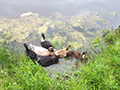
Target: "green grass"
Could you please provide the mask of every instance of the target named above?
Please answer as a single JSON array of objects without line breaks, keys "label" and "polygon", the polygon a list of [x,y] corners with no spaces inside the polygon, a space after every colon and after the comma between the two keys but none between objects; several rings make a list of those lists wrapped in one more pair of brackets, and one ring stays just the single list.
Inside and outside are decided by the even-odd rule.
[{"label": "green grass", "polygon": [[85,79],[87,84],[86,87],[88,87],[91,89],[95,89],[94,88],[98,90],[98,89],[105,90],[110,90],[110,89],[114,90],[119,89],[119,86],[120,82],[119,84],[120,78],[119,79],[120,69],[120,48],[117,48],[120,46],[120,42],[119,44],[111,47],[112,46],[107,46],[107,49],[103,52],[102,52],[94,58],[94,63],[91,62],[90,65],[82,68],[83,72],[78,72],[80,76],[80,78],[81,76],[84,81]]},{"label": "green grass", "polygon": [[[83,66],[81,67],[82,71],[75,70],[70,74],[72,75],[64,74],[64,76],[59,75],[59,73],[56,77],[58,78],[53,78],[51,74],[50,76],[45,69],[39,65],[38,64],[36,65],[33,64],[32,60],[28,59],[22,52],[15,53],[14,50],[11,45],[7,46],[3,44],[1,44],[0,53],[1,66],[0,73],[0,89],[3,90],[119,90],[120,88],[120,40],[119,35],[114,35],[115,39],[114,43],[108,43],[108,45],[106,45],[106,50],[103,51],[97,55],[92,58],[91,57],[91,61],[89,65]],[[108,41],[110,36],[106,36]],[[110,34],[109,34],[107,35],[112,35]],[[100,44],[99,42],[98,45]]]}]

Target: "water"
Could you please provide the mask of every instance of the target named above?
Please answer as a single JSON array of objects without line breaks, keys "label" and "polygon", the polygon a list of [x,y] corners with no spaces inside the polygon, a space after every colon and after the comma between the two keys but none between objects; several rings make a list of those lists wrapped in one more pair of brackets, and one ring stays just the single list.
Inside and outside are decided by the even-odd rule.
[{"label": "water", "polygon": [[[75,41],[77,40],[77,38],[79,39],[79,43],[75,43],[75,46],[77,46],[81,47],[77,44],[81,43],[83,43],[82,47],[88,41],[84,41],[82,42],[81,37],[80,37],[74,37],[79,35],[75,33],[75,35],[73,33],[77,31],[80,32],[79,36],[86,36],[84,37],[90,39],[90,37],[95,37],[96,34],[93,33],[100,33],[96,31],[98,31],[105,26],[117,28],[120,23],[120,19],[119,21],[120,15],[120,7],[119,9],[120,1],[118,0],[0,0],[0,17],[12,17],[16,19],[7,20],[3,21],[0,26],[0,32],[3,28],[5,30],[11,31],[14,37],[18,39],[17,40],[16,42],[18,43],[16,47],[20,46],[20,49],[24,50],[22,43],[25,42],[29,43],[31,42],[34,44],[39,46],[39,36],[40,36],[38,32],[40,26],[45,26],[40,30],[45,29],[48,27],[47,32],[47,33],[51,35],[50,38],[54,38],[53,32],[54,33],[57,35],[58,31],[60,35],[64,36],[68,36],[68,37],[64,39]],[[55,72],[60,72],[65,73],[63,72],[68,72],[73,71],[70,69],[74,68],[74,65],[76,65],[76,68],[79,67],[85,63],[83,61],[82,64],[80,60],[72,59],[59,59],[59,63],[57,64],[52,65],[48,67],[45,68],[55,74],[57,73]],[[27,12],[31,12],[39,14],[39,17],[43,16],[45,16],[46,21],[43,23],[40,22],[41,18],[38,18],[38,17],[33,19],[30,17],[23,19],[19,17],[22,13],[26,13]],[[93,16],[97,19],[101,18],[106,20],[111,23],[108,25],[106,25],[102,23],[99,21],[94,21],[98,23],[97,24],[93,25],[90,23],[92,21],[91,16],[93,19]],[[63,17],[55,19],[53,16],[55,12],[59,12],[60,13],[59,15],[63,16]],[[20,29],[20,37],[28,35],[28,37],[22,39],[24,40],[20,41],[19,39],[20,38],[16,36],[19,32]],[[69,34],[66,33],[71,32],[68,30],[75,30],[70,33],[74,36],[70,36]],[[52,30],[50,26],[53,25],[53,27],[55,23],[55,28],[53,29]],[[101,28],[97,28],[96,29],[97,25],[99,26],[100,24]],[[82,25],[80,28],[79,23],[83,24]],[[84,17],[84,19],[78,19],[82,17]],[[78,18],[77,21],[75,20],[74,19],[74,18]],[[29,35],[27,34],[25,33],[29,31]],[[15,44],[15,40],[13,40],[13,44]],[[16,33],[12,31],[13,30],[17,31]],[[14,24],[10,24],[9,26],[9,22]],[[2,24],[2,23],[6,23],[7,24]],[[93,27],[92,29],[89,27]],[[45,22],[46,26],[44,25]],[[88,29],[89,31],[89,32],[87,31]],[[8,31],[4,32],[6,33]],[[18,18],[15,17],[17,16]],[[53,17],[52,19],[50,18]],[[67,17],[67,22],[66,20]],[[8,23],[5,22],[7,21]],[[34,21],[35,23],[32,22]],[[60,50],[60,45],[59,48]],[[62,25],[62,29],[61,27]]]},{"label": "water", "polygon": [[111,20],[112,26],[112,27],[116,27],[115,28],[119,25],[120,21],[120,20],[118,20],[120,17],[120,13],[119,15],[120,10],[119,5],[120,5],[120,1],[118,0],[10,0],[12,1],[6,0],[0,0],[0,17],[6,17],[4,16],[11,17],[16,17],[14,16],[19,15],[26,12],[30,12],[37,13],[41,16],[45,16],[49,17],[51,15],[55,12],[59,12],[63,15],[69,16],[80,15],[78,14],[83,15],[87,15],[92,12],[100,12],[98,13],[103,14],[111,12],[116,12],[115,18]]},{"label": "water", "polygon": [[113,0],[115,1],[111,0],[16,0],[18,1],[14,0],[10,0],[12,1],[6,0],[0,0],[0,12],[1,10],[0,16],[11,16],[18,15],[25,12],[29,12],[29,11],[37,13],[42,16],[49,16],[53,13],[55,12],[59,12],[66,15],[70,15],[71,17],[71,15],[82,14],[86,14],[90,12],[100,11],[101,12],[113,12],[117,11],[120,12],[120,8],[119,7],[120,1],[118,0]]}]

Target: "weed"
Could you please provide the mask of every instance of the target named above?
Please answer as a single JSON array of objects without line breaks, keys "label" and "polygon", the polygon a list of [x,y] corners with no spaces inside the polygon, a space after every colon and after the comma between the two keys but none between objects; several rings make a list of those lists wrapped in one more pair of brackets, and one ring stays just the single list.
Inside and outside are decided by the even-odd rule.
[{"label": "weed", "polygon": [[[83,70],[82,71],[76,70],[69,74],[63,74],[59,73],[56,77],[58,78],[52,78],[51,75],[49,76],[48,72],[41,66],[39,64],[35,65],[33,64],[32,60],[29,60],[26,55],[25,55],[21,52],[15,53],[11,45],[9,46],[5,45],[4,43],[0,44],[1,45],[0,52],[1,69],[0,76],[1,89],[4,90],[8,89],[9,90],[54,90],[99,90],[119,90],[120,86],[120,77],[119,79],[120,71],[119,73],[120,69],[120,39],[115,34],[109,33],[107,37],[106,42],[107,40],[110,44],[114,42],[114,45],[109,45],[109,43],[106,47],[106,50],[104,50],[98,54],[95,54],[95,56],[91,58],[94,62],[90,62],[89,65],[83,66],[79,68]],[[101,43],[97,37],[94,42],[96,46],[97,45],[100,46],[101,50],[102,48]],[[55,45],[57,45],[58,42],[56,41]],[[112,38],[113,42],[110,41]],[[59,75],[64,75],[63,77]],[[114,41],[115,39],[115,43]]]}]

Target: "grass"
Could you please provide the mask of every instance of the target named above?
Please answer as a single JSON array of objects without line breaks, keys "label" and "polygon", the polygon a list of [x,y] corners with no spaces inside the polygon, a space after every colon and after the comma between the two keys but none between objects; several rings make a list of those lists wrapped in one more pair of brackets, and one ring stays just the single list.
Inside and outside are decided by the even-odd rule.
[{"label": "grass", "polygon": [[[116,33],[118,34],[113,36],[116,42],[112,43],[111,42],[106,44],[106,50],[103,51],[98,54],[92,58],[91,57],[91,61],[89,65],[83,66],[81,67],[82,71],[75,70],[69,75],[65,73],[64,76],[57,75],[57,78],[52,78],[52,75],[49,75],[46,70],[42,66],[33,64],[32,60],[28,59],[22,52],[15,53],[14,50],[11,45],[7,46],[2,43],[1,45],[0,52],[1,69],[0,70],[0,89],[3,90],[119,90],[120,88],[120,76],[119,78],[120,72],[120,39],[118,33]],[[106,36],[106,42],[109,41],[109,38],[112,39],[110,36]],[[100,43],[95,39],[98,44],[100,47],[101,49]],[[107,35],[113,35],[111,33]]]},{"label": "grass", "polygon": [[110,89],[108,90],[113,89],[115,90],[120,88],[118,88],[119,86],[119,79],[118,75],[120,74],[119,72],[120,56],[120,48],[118,49],[117,50],[115,46],[111,47],[112,46],[107,46],[107,49],[103,52],[99,54],[99,55],[94,58],[95,62],[94,60],[94,63],[90,63],[90,65],[82,68],[83,72],[80,72],[80,77],[81,75],[84,80],[86,79],[87,81],[87,87],[91,88],[91,89],[93,88],[105,90]]}]

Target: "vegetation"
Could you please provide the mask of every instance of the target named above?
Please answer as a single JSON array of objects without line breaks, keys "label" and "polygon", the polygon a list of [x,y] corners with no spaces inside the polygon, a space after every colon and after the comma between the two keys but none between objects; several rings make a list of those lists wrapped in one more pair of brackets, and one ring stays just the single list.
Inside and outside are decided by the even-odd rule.
[{"label": "vegetation", "polygon": [[[60,13],[56,13],[53,15],[49,17],[47,17],[39,16],[38,14],[34,13],[32,15],[24,17],[8,18],[0,18],[0,32],[2,35],[0,34],[0,43],[3,39],[4,38],[6,43],[14,42],[15,41],[19,43],[25,42],[28,43],[34,43],[39,42],[39,38],[41,34],[41,33],[45,33],[45,35],[50,35],[50,41],[55,42],[59,36],[59,39],[63,44],[64,47],[68,42],[73,42],[74,48],[77,49],[84,45],[87,42],[91,39],[92,39],[96,36],[98,36],[101,28],[103,28],[104,25],[109,25],[109,22],[107,21],[102,17],[96,16],[96,14],[91,14],[88,16],[81,15],[73,16],[68,19],[67,19]],[[16,45],[19,46],[20,48],[20,45]]]},{"label": "vegetation", "polygon": [[[38,65],[34,65],[32,61],[28,58],[21,52],[20,51],[16,53],[15,53],[13,48],[12,45],[5,45],[4,43],[0,44],[1,45],[0,52],[1,69],[0,72],[0,89],[3,90],[92,90],[119,90],[120,86],[120,76],[119,78],[120,72],[120,37],[119,39],[120,33],[120,28],[117,29],[113,31],[111,29],[109,32],[104,38],[107,44],[105,47],[107,48],[101,52],[90,58],[91,60],[92,61],[88,65],[80,67],[82,70],[83,71],[76,70],[74,69],[72,73],[69,74],[65,73],[62,77],[60,72],[56,77],[54,77],[44,69],[44,68],[37,64]],[[98,46],[101,50],[102,45],[101,44],[101,39],[100,41],[98,37],[94,42],[96,48]],[[111,41],[113,38],[114,43],[111,43]],[[55,44],[57,43],[58,46],[58,44],[56,41]]]}]

